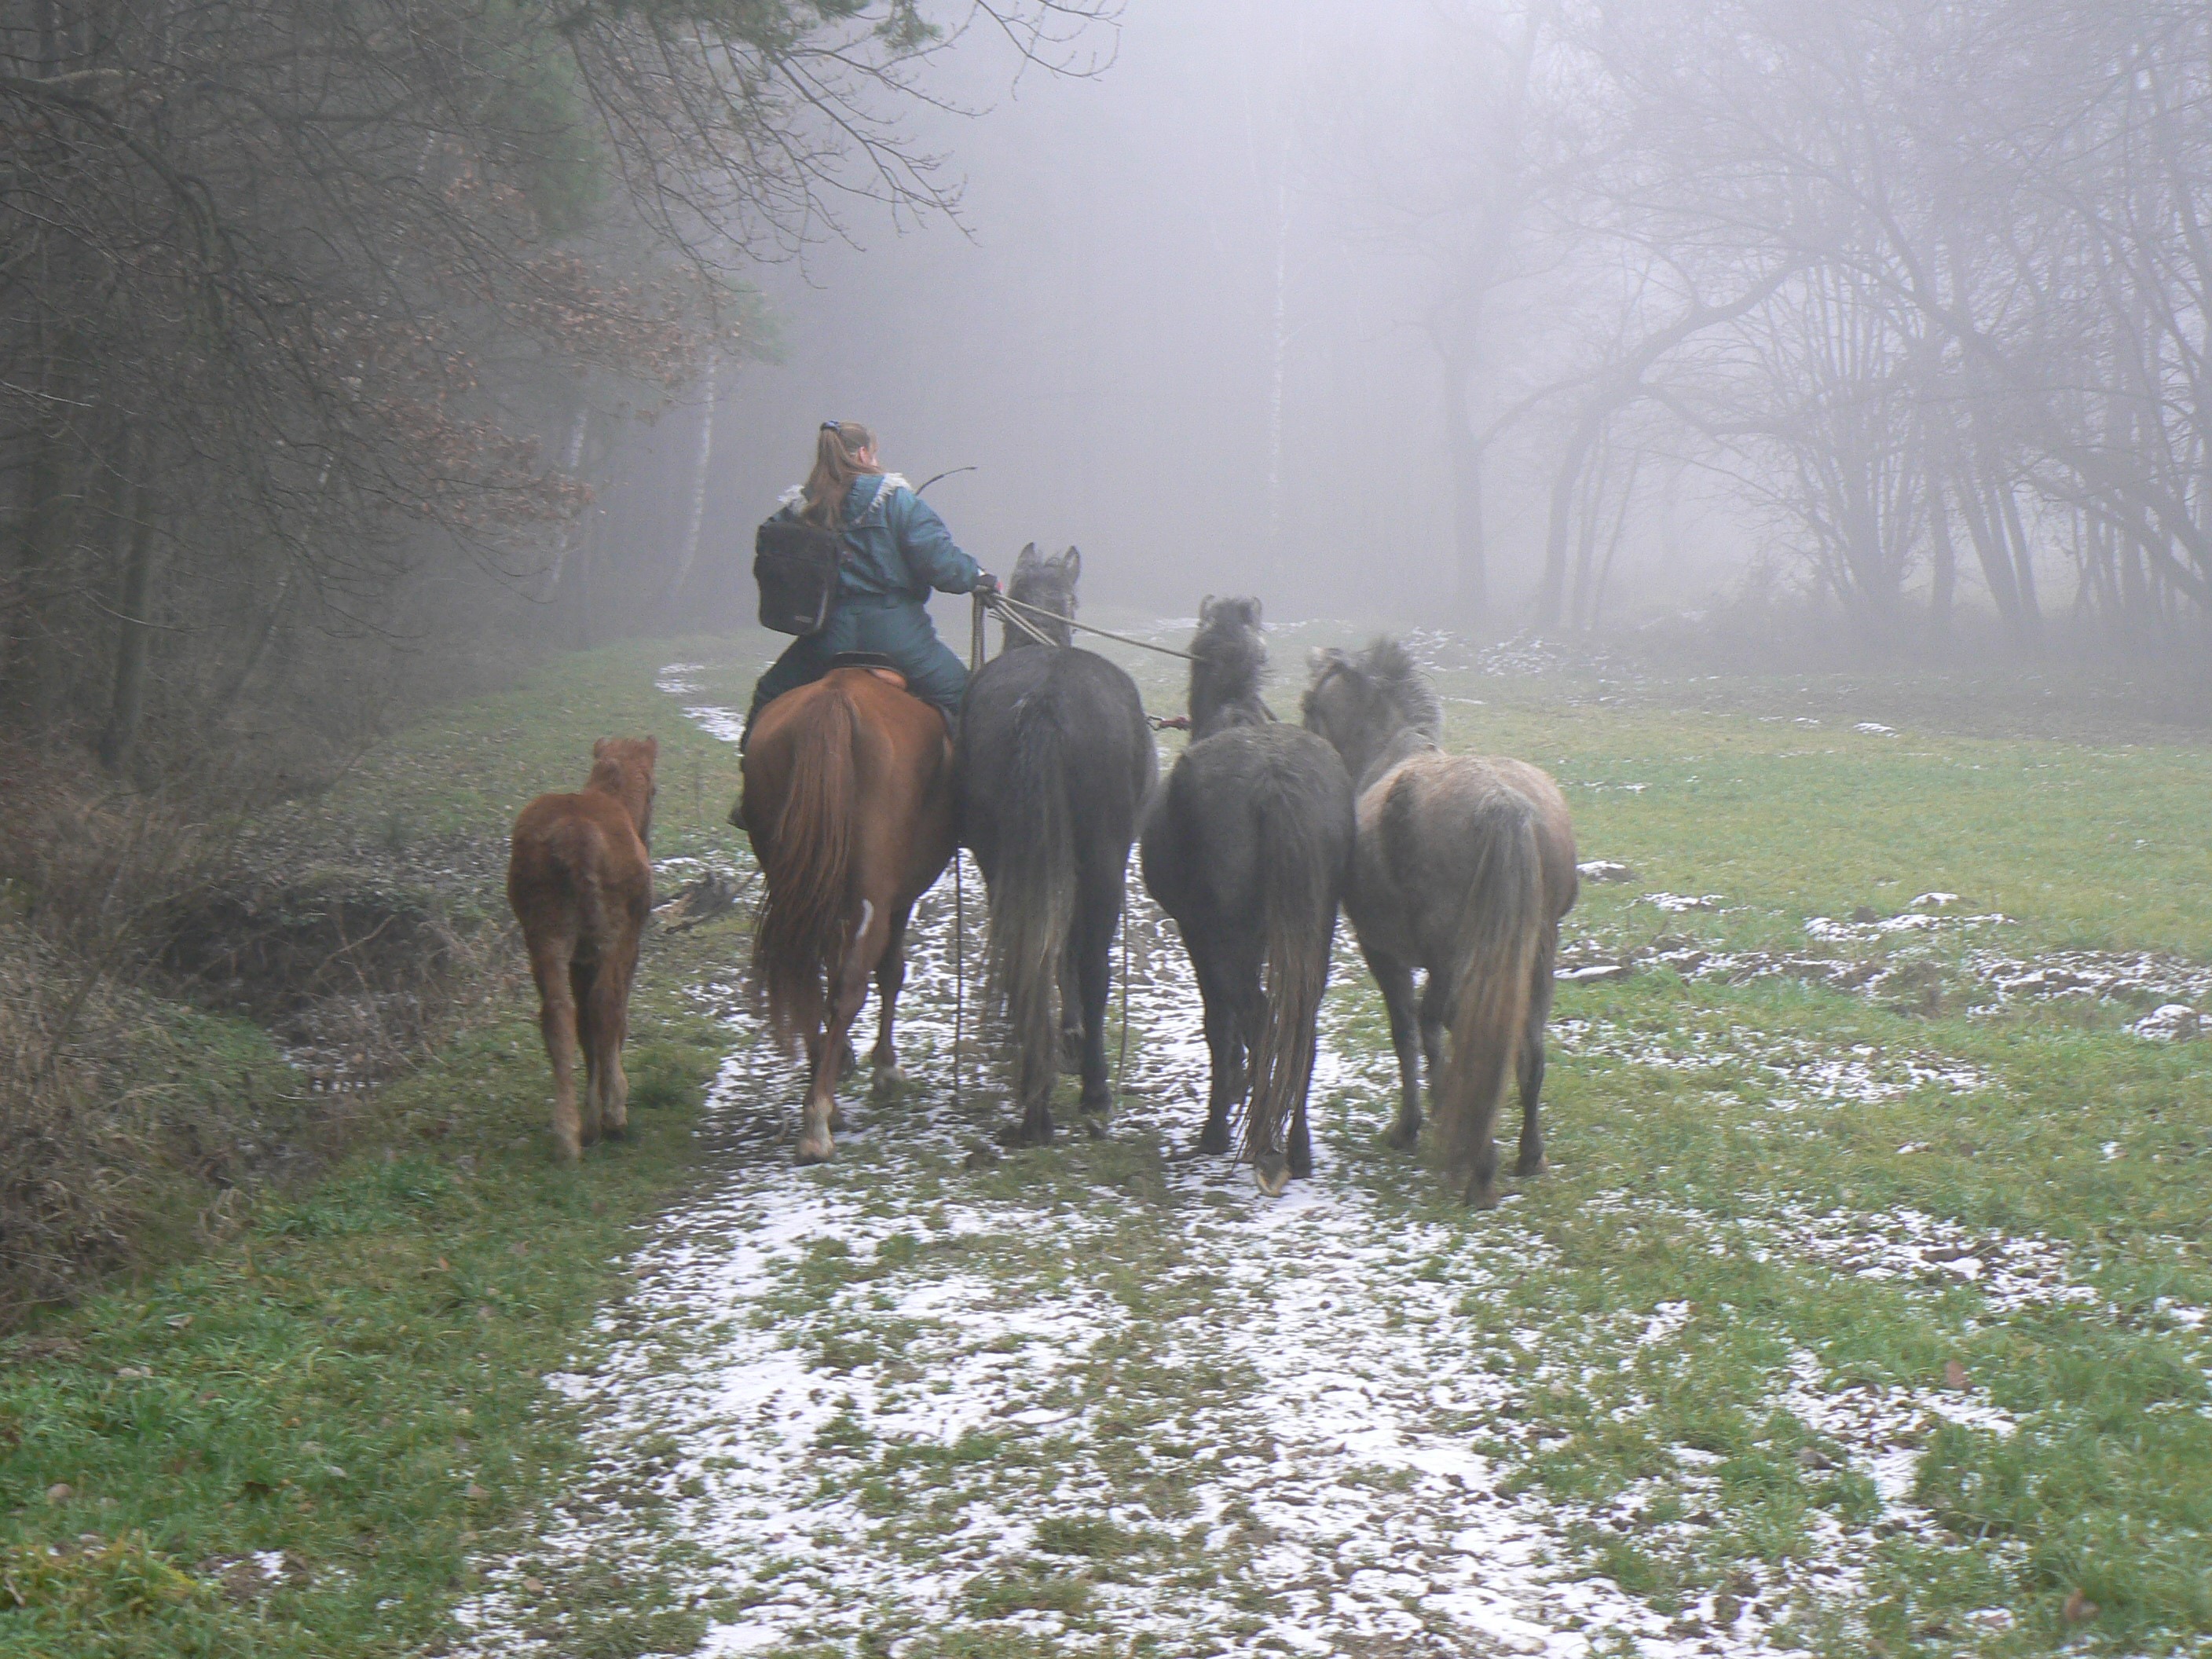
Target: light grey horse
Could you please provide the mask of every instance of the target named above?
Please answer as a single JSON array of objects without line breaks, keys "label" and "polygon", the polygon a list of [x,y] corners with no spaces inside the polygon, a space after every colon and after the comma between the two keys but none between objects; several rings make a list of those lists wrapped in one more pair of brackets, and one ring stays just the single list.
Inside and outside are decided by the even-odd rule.
[{"label": "light grey horse", "polygon": [[[1425,1058],[1449,1183],[1466,1201],[1485,1208],[1497,1202],[1494,1118],[1509,1070],[1516,1060],[1523,1118],[1516,1174],[1533,1176],[1544,1164],[1539,1107],[1559,921],[1574,904],[1578,885],[1572,828],[1565,798],[1547,774],[1518,760],[1449,755],[1441,750],[1442,706],[1401,646],[1386,637],[1357,655],[1334,649],[1316,653],[1303,709],[1305,726],[1334,744],[1356,784],[1357,837],[1346,911],[1385,1000],[1401,1075],[1401,1105],[1389,1139],[1401,1148],[1414,1146],[1421,1126],[1420,1079]],[[1427,974],[1417,1010],[1412,975],[1418,967]]]}]

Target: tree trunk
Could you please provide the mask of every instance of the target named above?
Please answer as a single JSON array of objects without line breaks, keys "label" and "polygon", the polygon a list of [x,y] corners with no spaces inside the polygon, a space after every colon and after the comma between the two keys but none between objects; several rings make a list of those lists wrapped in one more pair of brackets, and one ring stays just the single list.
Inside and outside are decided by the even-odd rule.
[{"label": "tree trunk", "polygon": [[709,481],[716,408],[716,378],[710,363],[705,380],[705,393],[692,476],[688,524],[678,565],[660,596],[664,605],[678,599],[696,564],[702,538]]},{"label": "tree trunk", "polygon": [[1931,542],[1931,586],[1928,629],[1932,642],[1940,643],[1948,639],[1951,629],[1955,592],[1956,572],[1955,553],[1950,531],[1949,509],[1939,479],[1931,475],[1928,477],[1927,492]]},{"label": "tree trunk", "polygon": [[145,479],[146,456],[140,454],[140,475],[127,493],[128,507],[120,526],[121,565],[118,586],[118,633],[113,688],[109,716],[98,748],[102,765],[112,773],[127,773],[135,757],[143,712],[148,651],[152,629],[147,612],[151,599],[155,542],[151,519],[153,505]]},{"label": "tree trunk", "polygon": [[1464,626],[1479,629],[1486,619],[1488,611],[1482,481],[1483,448],[1473,429],[1468,384],[1472,368],[1457,354],[1445,353],[1443,365],[1449,457],[1452,477],[1455,563],[1455,608]]},{"label": "tree trunk", "polygon": [[1577,488],[1591,451],[1617,403],[1613,396],[1601,391],[1577,420],[1553,480],[1550,500],[1545,558],[1536,604],[1535,622],[1540,629],[1557,629],[1562,620],[1568,564],[1568,544]]}]

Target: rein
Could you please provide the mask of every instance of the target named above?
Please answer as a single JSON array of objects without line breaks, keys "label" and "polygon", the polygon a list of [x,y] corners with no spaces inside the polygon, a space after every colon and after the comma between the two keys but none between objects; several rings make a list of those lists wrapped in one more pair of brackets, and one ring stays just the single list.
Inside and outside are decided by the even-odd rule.
[{"label": "rein", "polygon": [[[1060,623],[1073,629],[1188,661],[1195,660],[1190,653],[1103,629],[1015,600],[1002,592],[981,598],[981,604],[1011,613],[1024,612],[1048,622]],[[1056,644],[1041,634],[1018,614],[1011,618],[1042,643]]]}]

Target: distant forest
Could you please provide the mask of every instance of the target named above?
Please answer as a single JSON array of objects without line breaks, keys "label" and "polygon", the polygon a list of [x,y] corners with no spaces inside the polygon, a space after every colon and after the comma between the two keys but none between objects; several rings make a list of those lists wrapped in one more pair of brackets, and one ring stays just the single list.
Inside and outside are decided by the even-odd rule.
[{"label": "distant forest", "polygon": [[[957,177],[907,139],[903,116],[933,100],[937,57],[982,36],[1046,70],[1112,74],[1115,6],[1107,0],[1020,0],[931,9],[915,0],[0,0],[0,719],[17,737],[69,734],[118,774],[144,773],[221,735],[333,753],[386,709],[511,653],[738,616],[729,560],[700,558],[716,404],[771,336],[748,274],[865,216],[957,213]],[[1430,7],[1417,65],[1345,78],[1297,147],[1432,278],[1418,325],[1434,352],[1450,478],[1451,615],[1473,632],[1596,629],[1621,538],[1687,471],[1761,526],[1869,654],[1942,654],[1971,589],[2009,643],[2200,649],[2212,605],[2212,13],[2195,0],[1534,0]],[[1490,524],[1506,445],[1537,460],[1543,551],[1533,595],[1500,591]]]}]

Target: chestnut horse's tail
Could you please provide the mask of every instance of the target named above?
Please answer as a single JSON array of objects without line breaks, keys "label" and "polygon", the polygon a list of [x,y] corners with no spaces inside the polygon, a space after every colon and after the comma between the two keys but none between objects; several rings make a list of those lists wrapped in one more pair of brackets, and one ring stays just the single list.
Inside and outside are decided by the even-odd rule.
[{"label": "chestnut horse's tail", "polygon": [[1492,1146],[1491,1128],[1505,1081],[1515,1073],[1528,1016],[1534,971],[1547,928],[1538,810],[1524,796],[1501,788],[1480,801],[1472,830],[1477,853],[1474,877],[1463,897],[1458,966],[1450,1017],[1450,1054],[1435,1105],[1449,1177],[1465,1183],[1468,1198],[1484,1195],[1493,1171],[1477,1165],[1484,1148]]},{"label": "chestnut horse's tail", "polygon": [[756,992],[765,994],[770,1030],[787,1054],[798,1037],[811,1036],[823,1024],[826,1001],[825,976],[846,945],[848,896],[857,830],[856,746],[859,713],[842,689],[817,695],[785,729],[789,747],[787,793],[777,805],[763,866],[765,895],[756,926],[751,969]]}]

